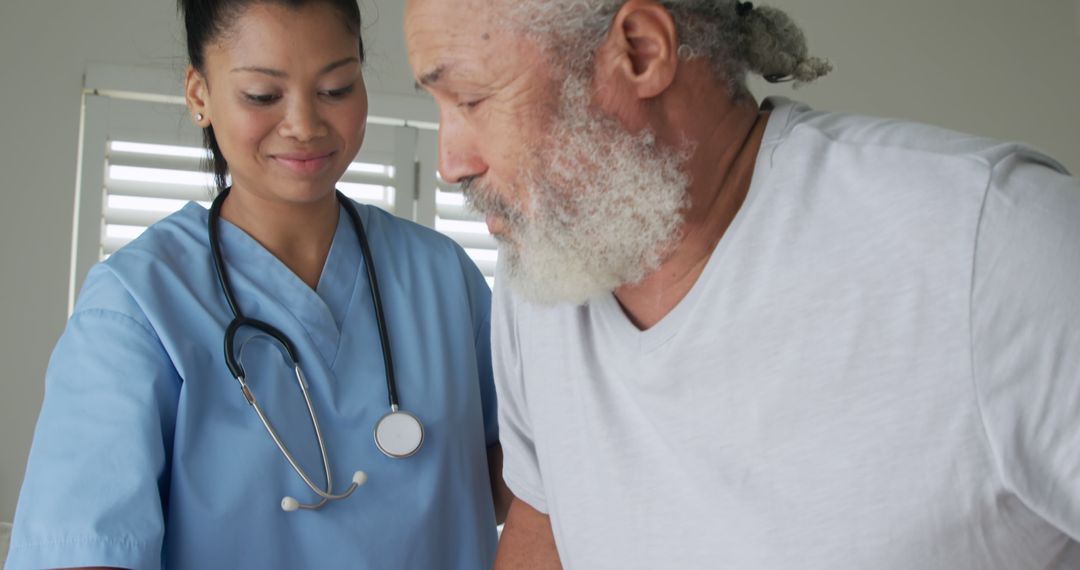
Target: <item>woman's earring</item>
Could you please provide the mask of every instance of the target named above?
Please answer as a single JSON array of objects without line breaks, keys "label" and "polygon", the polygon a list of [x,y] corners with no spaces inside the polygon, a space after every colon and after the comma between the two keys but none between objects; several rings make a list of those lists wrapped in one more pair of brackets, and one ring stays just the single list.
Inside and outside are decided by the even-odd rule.
[{"label": "woman's earring", "polygon": [[195,121],[200,122],[204,119],[204,115],[201,113],[196,113],[195,117]]}]

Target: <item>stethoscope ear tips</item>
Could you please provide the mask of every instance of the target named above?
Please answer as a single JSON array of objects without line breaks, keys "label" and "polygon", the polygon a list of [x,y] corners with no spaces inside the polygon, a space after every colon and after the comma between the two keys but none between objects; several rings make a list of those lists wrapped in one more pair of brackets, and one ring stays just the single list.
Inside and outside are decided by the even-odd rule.
[{"label": "stethoscope ear tips", "polygon": [[363,470],[359,470],[353,473],[352,481],[352,485],[346,492],[339,496],[327,495],[323,494],[324,499],[319,503],[311,505],[301,505],[296,498],[289,496],[283,497],[280,504],[282,510],[286,512],[292,512],[296,511],[302,506],[307,509],[318,508],[329,499],[340,499],[349,496],[356,488],[365,484],[368,478],[367,474]]}]

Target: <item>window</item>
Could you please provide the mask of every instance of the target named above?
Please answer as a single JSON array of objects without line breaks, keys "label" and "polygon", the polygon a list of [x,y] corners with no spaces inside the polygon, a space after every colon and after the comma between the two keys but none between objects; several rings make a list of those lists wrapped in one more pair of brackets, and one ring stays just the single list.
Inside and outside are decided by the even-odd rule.
[{"label": "window", "polygon": [[[186,202],[197,201],[209,208],[212,177],[201,170],[207,153],[202,147],[200,130],[189,122],[182,97],[160,93],[180,93],[176,78],[162,71],[93,65],[88,67],[84,100],[69,302],[69,312],[88,269],[139,235],[149,225],[180,209]],[[442,232],[460,243],[492,284],[497,253],[496,245],[481,219],[464,205],[463,195],[437,177],[437,135],[432,102],[419,97],[383,97],[371,93],[369,120],[364,146],[337,186],[340,191],[357,201],[374,205]]]}]

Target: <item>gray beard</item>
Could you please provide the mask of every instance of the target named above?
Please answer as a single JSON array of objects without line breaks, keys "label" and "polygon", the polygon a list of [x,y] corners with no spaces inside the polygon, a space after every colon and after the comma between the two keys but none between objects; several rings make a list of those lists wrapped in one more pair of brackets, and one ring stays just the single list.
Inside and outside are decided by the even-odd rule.
[{"label": "gray beard", "polygon": [[561,110],[546,140],[525,154],[535,158],[523,168],[522,178],[530,204],[526,214],[501,198],[492,188],[475,180],[462,184],[470,205],[480,213],[497,215],[507,222],[507,238],[499,239],[499,255],[511,288],[525,300],[544,305],[563,303],[578,304],[622,286],[638,283],[659,267],[681,236],[684,211],[689,207],[688,178],[682,168],[689,153],[658,145],[651,132],[630,133],[615,120],[590,111],[587,81],[571,78],[564,84]]}]

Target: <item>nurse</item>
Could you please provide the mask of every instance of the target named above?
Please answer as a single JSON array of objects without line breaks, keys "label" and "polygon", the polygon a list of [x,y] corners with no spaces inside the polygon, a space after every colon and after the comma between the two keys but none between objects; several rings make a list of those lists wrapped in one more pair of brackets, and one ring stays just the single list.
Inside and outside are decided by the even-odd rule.
[{"label": "nurse", "polygon": [[[372,207],[339,203],[334,186],[362,145],[367,114],[360,15],[354,0],[291,1],[181,0],[191,63],[185,93],[192,118],[204,131],[219,186],[219,220],[195,203],[158,223],[89,273],[75,310],[48,366],[45,397],[18,506],[7,568],[76,567],[167,568],[487,568],[493,564],[497,516],[505,512],[501,465],[489,354],[489,291],[482,276],[458,246],[443,236]],[[288,355],[271,336],[251,326],[238,329],[231,353],[267,419],[316,488],[336,494],[366,479],[349,497],[324,503],[288,463],[230,371],[222,341],[235,315],[220,283],[212,248],[216,242],[237,314],[267,323],[289,339],[305,376],[335,485],[327,490],[320,445]],[[423,422],[423,445],[405,458],[382,452],[372,433],[390,409],[386,366],[375,301],[381,300],[400,407]],[[371,280],[364,262],[371,261],[378,281]],[[361,237],[371,245],[366,257]]]}]

